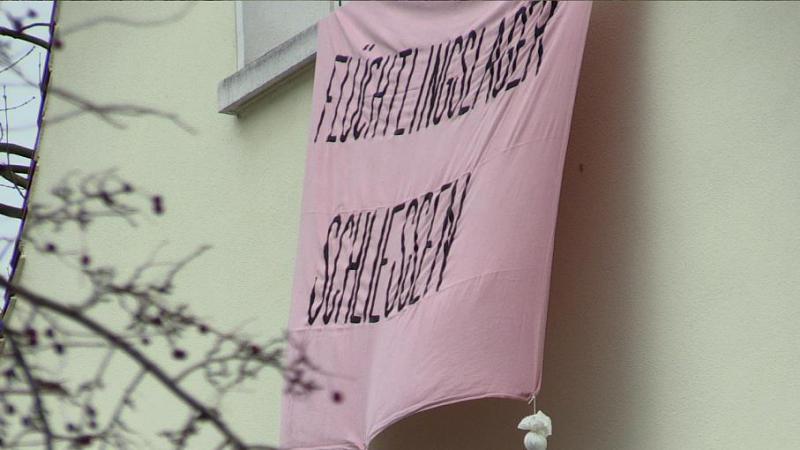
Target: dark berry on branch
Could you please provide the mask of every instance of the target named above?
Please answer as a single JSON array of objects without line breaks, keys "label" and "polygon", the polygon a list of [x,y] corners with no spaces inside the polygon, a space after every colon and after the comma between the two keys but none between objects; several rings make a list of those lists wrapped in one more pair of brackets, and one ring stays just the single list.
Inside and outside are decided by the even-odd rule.
[{"label": "dark berry on branch", "polygon": [[153,196],[151,199],[153,212],[157,215],[161,215],[164,211],[163,200],[161,196]]}]

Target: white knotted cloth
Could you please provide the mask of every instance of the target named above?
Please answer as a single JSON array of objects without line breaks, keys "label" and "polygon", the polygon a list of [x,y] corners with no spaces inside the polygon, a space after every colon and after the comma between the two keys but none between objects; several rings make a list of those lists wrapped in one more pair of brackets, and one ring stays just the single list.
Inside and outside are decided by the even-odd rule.
[{"label": "white knotted cloth", "polygon": [[527,450],[546,450],[547,446],[547,439],[552,433],[552,421],[543,411],[538,411],[534,414],[526,417],[522,419],[518,426],[520,430],[528,431],[524,439],[524,445]]}]

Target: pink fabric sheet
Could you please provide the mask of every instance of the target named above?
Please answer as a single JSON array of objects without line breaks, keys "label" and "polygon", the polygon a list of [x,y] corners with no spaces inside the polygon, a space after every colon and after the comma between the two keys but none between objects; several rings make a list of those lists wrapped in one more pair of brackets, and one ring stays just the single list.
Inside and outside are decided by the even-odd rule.
[{"label": "pink fabric sheet", "polygon": [[[388,425],[418,411],[463,400],[490,397],[525,399],[540,389],[549,282],[558,199],[571,116],[590,11],[590,2],[351,2],[320,21],[300,234],[289,328],[291,339],[316,368],[303,374],[322,388],[309,395],[284,395],[281,447],[294,449],[366,449],[368,442]],[[288,355],[291,362],[302,353],[296,349]],[[291,378],[286,388],[298,387]]]}]

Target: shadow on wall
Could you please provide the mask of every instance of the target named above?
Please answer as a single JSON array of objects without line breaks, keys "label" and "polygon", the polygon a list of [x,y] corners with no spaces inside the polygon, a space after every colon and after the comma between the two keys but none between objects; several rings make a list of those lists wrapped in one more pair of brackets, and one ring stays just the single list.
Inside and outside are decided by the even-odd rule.
[{"label": "shadow on wall", "polygon": [[[538,403],[554,420],[554,434],[548,446],[555,450],[610,449],[619,450],[625,447],[620,437],[634,433],[628,426],[640,412],[625,406],[635,398],[646,396],[647,385],[630,382],[630,373],[626,368],[638,335],[636,289],[630,282],[635,267],[640,266],[646,249],[629,238],[631,230],[638,227],[637,207],[642,201],[636,196],[643,181],[635,172],[643,139],[636,134],[635,125],[644,113],[641,84],[643,58],[641,33],[648,6],[643,3],[626,4],[597,2],[593,7],[565,166],[557,228],[544,367],[543,389]],[[522,432],[515,428],[519,420],[532,412],[528,404],[512,400],[488,399],[441,407],[414,415],[390,427],[374,439],[369,450],[491,450],[522,449]]]},{"label": "shadow on wall", "polygon": [[646,113],[644,35],[649,5],[596,2],[593,9],[574,113],[561,193],[551,285],[542,392],[538,403],[553,417],[554,433],[549,446],[556,450],[621,450],[640,440],[634,438],[636,425],[647,413],[630,405],[640,405],[649,388],[631,368],[645,327],[639,299],[644,296],[640,274],[647,270],[647,239],[634,239],[648,234],[642,215],[644,177],[641,171],[646,140],[638,127]]}]

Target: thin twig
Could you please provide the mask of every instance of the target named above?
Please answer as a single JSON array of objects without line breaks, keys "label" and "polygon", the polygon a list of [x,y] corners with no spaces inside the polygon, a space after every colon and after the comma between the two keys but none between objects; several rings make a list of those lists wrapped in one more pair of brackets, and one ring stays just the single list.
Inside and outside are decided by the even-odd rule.
[{"label": "thin twig", "polygon": [[[35,410],[42,428],[45,441],[46,449],[53,450],[53,434],[51,429],[40,393],[40,389],[39,382],[35,379],[27,362],[21,351],[13,333],[7,333],[6,337],[9,341],[15,360],[21,369],[31,390],[34,403]],[[5,279],[1,277],[3,282]]]},{"label": "thin twig", "polygon": [[17,295],[21,296],[31,304],[57,313],[81,325],[95,333],[126,354],[157,380],[168,390],[202,417],[207,420],[223,435],[228,438],[237,450],[247,449],[248,447],[240,437],[224,422],[201,402],[184,389],[175,383],[165,371],[149,358],[127,342],[99,323],[73,309],[31,291],[23,287],[10,284],[6,278],[0,275],[0,286],[4,287]]}]

